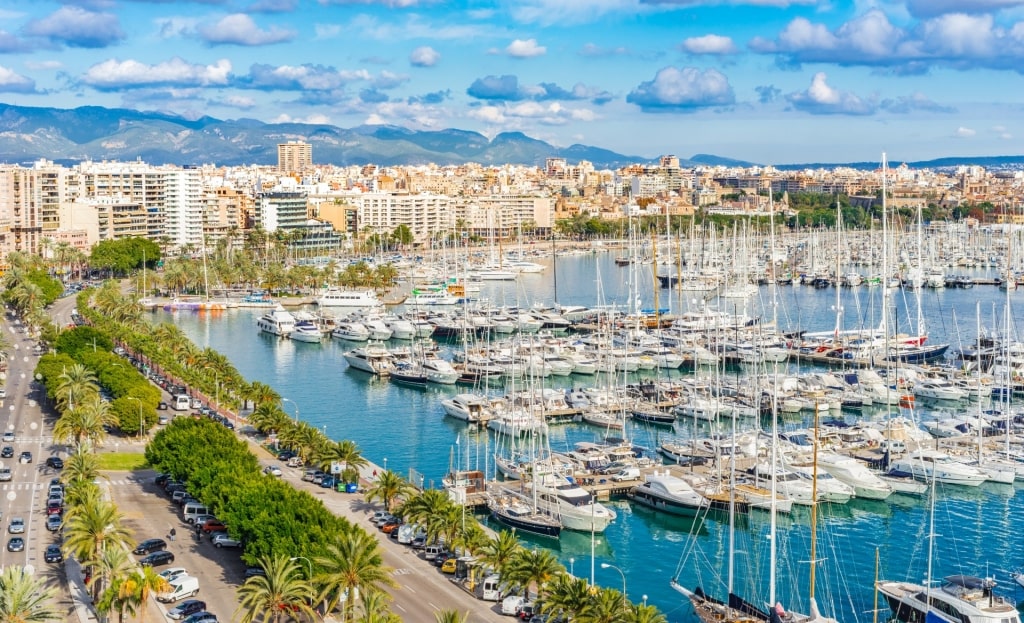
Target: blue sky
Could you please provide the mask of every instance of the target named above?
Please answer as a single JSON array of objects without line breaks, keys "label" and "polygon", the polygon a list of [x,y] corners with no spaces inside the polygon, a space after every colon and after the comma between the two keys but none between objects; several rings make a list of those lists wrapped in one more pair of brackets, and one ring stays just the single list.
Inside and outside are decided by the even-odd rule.
[{"label": "blue sky", "polygon": [[344,127],[383,123],[419,129],[461,128],[490,135],[517,130],[562,147],[579,142],[642,157],[707,153],[766,163],[878,160],[883,150],[894,160],[958,156],[1020,154],[1024,128],[1024,0],[474,0],[459,2],[416,0],[43,0],[0,3],[0,102],[62,108],[93,105],[163,111],[189,116],[329,123]]}]

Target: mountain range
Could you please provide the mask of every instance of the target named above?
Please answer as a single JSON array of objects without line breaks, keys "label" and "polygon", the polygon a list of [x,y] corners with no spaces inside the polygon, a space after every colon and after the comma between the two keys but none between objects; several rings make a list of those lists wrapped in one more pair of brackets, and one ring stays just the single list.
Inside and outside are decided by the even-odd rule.
[{"label": "mountain range", "polygon": [[[518,132],[503,132],[490,139],[477,132],[455,129],[421,131],[386,125],[362,126],[347,129],[327,124],[267,123],[252,119],[222,120],[206,116],[194,120],[170,114],[90,106],[68,109],[17,106],[0,103],[0,161],[27,164],[42,158],[69,165],[85,160],[140,160],[152,164],[274,165],[277,161],[277,144],[293,140],[311,143],[314,162],[341,165],[379,164],[384,166],[434,164],[445,165],[474,162],[486,165],[515,164],[543,166],[546,158],[561,157],[573,164],[585,159],[599,168],[616,168],[631,164],[652,162],[651,158],[622,154],[599,147],[577,144],[561,148]],[[999,156],[986,158],[948,158],[907,164],[916,168],[979,164],[985,166],[1011,166],[1024,164],[1024,156]],[[680,159],[681,166],[752,166],[756,163],[699,153],[688,159]],[[878,162],[775,165],[785,169],[848,166],[866,169],[877,168]]]}]

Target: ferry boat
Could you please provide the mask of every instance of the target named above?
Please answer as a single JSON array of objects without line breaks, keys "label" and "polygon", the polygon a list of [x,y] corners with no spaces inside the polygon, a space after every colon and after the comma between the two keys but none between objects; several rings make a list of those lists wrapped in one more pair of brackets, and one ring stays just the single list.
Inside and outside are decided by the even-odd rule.
[{"label": "ferry boat", "polygon": [[293,315],[278,304],[274,309],[268,312],[257,319],[257,325],[260,331],[283,337],[287,337],[294,331],[295,325],[295,319]]},{"label": "ferry boat", "polygon": [[376,307],[381,304],[374,291],[370,289],[362,290],[343,290],[334,288],[330,288],[323,292],[321,296],[315,300],[316,304],[322,307],[356,307],[360,308],[367,307]]}]

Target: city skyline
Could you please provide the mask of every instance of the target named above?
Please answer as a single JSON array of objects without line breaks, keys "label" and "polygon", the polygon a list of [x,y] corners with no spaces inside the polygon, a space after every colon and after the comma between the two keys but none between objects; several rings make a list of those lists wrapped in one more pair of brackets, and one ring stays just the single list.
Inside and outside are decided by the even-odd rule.
[{"label": "city skyline", "polygon": [[384,124],[420,129],[460,128],[490,135],[515,130],[562,147],[579,142],[649,159],[668,152],[687,157],[699,152],[763,163],[872,161],[884,150],[894,159],[921,160],[949,156],[1017,155],[1024,125],[1020,115],[1024,58],[1024,0],[834,0],[533,0],[457,3],[426,0],[200,0],[193,2],[73,0],[0,9],[0,102],[60,108],[94,105],[233,119],[327,123],[343,127]]}]

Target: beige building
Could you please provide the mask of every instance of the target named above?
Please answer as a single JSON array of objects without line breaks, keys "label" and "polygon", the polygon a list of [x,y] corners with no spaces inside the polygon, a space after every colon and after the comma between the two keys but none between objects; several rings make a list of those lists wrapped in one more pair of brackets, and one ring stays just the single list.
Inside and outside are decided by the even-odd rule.
[{"label": "beige building", "polygon": [[286,143],[278,144],[278,171],[285,174],[300,173],[311,168],[313,164],[311,144],[298,141],[290,141]]}]

